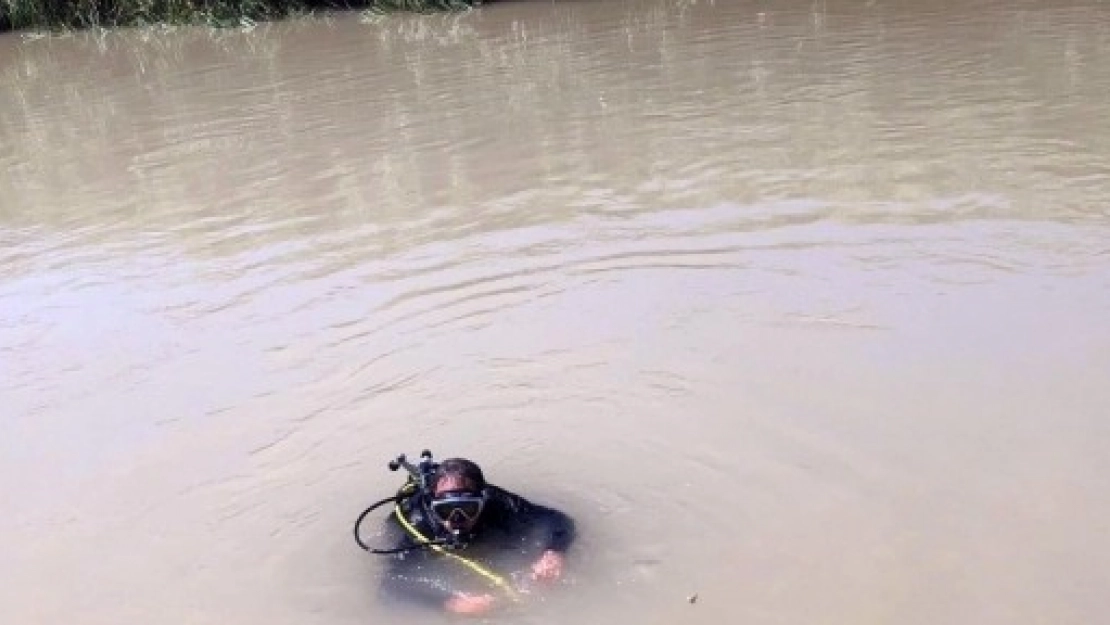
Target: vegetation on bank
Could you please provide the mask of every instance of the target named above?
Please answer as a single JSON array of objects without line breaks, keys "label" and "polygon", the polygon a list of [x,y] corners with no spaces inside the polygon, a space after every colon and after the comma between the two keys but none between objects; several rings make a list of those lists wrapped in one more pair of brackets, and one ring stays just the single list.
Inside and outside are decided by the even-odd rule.
[{"label": "vegetation on bank", "polygon": [[315,10],[358,9],[428,12],[467,9],[481,0],[0,0],[0,31],[19,29],[61,30],[68,29],[103,28],[157,24],[206,24],[216,26],[236,26],[246,23],[282,18]]}]

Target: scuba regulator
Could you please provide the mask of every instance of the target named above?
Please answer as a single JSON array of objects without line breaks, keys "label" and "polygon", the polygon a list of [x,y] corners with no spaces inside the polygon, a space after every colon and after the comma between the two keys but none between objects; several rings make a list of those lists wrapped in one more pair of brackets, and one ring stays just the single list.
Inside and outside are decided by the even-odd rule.
[{"label": "scuba regulator", "polygon": [[[458,532],[449,532],[432,540],[419,533],[405,517],[405,512],[401,505],[406,501],[413,499],[419,503],[429,500],[435,488],[436,475],[439,465],[433,459],[431,451],[423,449],[418,463],[414,464],[408,461],[405,454],[401,454],[387,465],[391,472],[404,468],[408,474],[405,482],[396,494],[374,503],[359,515],[354,525],[354,538],[359,547],[371,553],[383,555],[395,554],[423,548],[452,549],[463,547],[465,543]],[[391,502],[395,504],[393,512],[406,531],[416,539],[417,544],[389,549],[374,549],[362,541],[360,528],[362,523],[369,513]]]}]

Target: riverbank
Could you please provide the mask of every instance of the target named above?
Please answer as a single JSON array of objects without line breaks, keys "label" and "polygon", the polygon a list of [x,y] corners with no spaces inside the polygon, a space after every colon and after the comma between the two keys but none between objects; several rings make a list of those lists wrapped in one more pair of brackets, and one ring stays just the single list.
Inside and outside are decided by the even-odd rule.
[{"label": "riverbank", "polygon": [[0,0],[0,32],[15,30],[62,30],[135,26],[158,24],[205,24],[213,26],[236,26],[246,23],[278,19],[320,10],[357,9],[420,12],[463,10],[479,4],[479,0],[183,0]]}]

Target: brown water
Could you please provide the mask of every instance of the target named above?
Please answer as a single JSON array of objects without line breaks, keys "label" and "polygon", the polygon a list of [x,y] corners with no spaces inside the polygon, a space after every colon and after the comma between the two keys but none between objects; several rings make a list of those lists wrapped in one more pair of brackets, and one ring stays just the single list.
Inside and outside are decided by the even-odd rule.
[{"label": "brown water", "polygon": [[697,2],[690,0],[501,2],[464,15],[363,19],[357,14],[263,26],[250,32],[154,31],[48,38],[0,36],[0,623],[328,624],[405,622],[374,596],[380,562],[356,549],[349,527],[363,507],[399,484],[384,463],[399,452],[467,455],[482,462],[491,480],[574,514],[581,532],[566,587],[499,623],[870,623],[1085,624],[1100,622],[1110,610],[1110,8],[1106,2]]}]

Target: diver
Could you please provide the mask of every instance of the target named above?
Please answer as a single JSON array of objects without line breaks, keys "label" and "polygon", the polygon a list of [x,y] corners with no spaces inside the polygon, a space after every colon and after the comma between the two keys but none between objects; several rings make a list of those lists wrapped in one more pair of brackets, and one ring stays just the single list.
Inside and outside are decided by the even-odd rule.
[{"label": "diver", "polygon": [[480,467],[470,460],[455,457],[435,464],[426,450],[419,468],[406,462],[403,455],[389,465],[392,470],[404,465],[412,476],[396,497],[382,502],[395,501],[395,508],[386,521],[386,532],[393,535],[394,549],[372,550],[359,539],[359,525],[369,508],[355,525],[356,539],[364,549],[391,556],[380,588],[389,599],[401,599],[463,615],[482,615],[517,600],[534,585],[557,581],[563,576],[566,554],[575,537],[574,521],[563,512],[530,501],[521,496],[487,482]]}]

